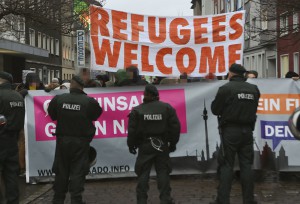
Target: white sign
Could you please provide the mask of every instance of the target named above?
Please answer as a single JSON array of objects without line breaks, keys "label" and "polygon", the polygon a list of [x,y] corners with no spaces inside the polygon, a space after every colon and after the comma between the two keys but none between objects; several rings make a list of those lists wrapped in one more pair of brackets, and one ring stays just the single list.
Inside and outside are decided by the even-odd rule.
[{"label": "white sign", "polygon": [[77,67],[85,67],[85,31],[83,30],[77,30]]}]

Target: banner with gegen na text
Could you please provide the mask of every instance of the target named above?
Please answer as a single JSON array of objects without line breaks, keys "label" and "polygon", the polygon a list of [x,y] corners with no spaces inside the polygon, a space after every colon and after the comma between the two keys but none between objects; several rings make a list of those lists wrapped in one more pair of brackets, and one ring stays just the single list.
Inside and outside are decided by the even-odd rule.
[{"label": "banner with gegen na text", "polygon": [[[183,84],[168,86],[158,86],[161,100],[169,103],[176,108],[182,127],[180,139],[175,152],[171,154],[173,169],[172,174],[197,174],[205,172],[215,172],[217,168],[217,162],[216,157],[219,151],[219,137],[217,119],[211,112],[210,105],[219,87],[228,81],[217,81]],[[300,161],[298,153],[300,142],[295,139],[289,130],[287,122],[290,115],[295,108],[299,106],[300,96],[298,92],[300,84],[290,79],[257,79],[248,81],[257,84],[261,92],[258,110],[258,117],[253,135],[254,139],[255,157],[253,168],[258,169],[269,169],[283,171],[300,171]],[[139,87],[103,88],[90,88],[85,90],[89,95],[97,100],[104,110],[102,116],[95,122],[96,130],[95,137],[91,144],[98,152],[96,164],[90,170],[89,178],[102,178],[135,176],[134,171],[135,156],[129,153],[126,142],[128,117],[127,116],[131,109],[142,102],[144,86]],[[53,178],[52,165],[55,149],[55,137],[51,134],[55,131],[56,123],[51,120],[47,113],[47,107],[49,102],[54,95],[66,92],[62,89],[48,93],[41,91],[30,91],[26,99],[26,158],[27,170],[26,174],[27,182],[41,181]],[[203,118],[206,109],[207,111],[207,121]],[[207,124],[208,130],[204,131]]]}]

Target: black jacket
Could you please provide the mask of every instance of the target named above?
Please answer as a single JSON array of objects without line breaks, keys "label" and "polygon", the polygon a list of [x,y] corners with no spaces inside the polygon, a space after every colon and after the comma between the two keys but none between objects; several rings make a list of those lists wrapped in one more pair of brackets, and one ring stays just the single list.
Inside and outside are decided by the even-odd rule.
[{"label": "black jacket", "polygon": [[5,128],[5,131],[9,131],[16,132],[20,131],[24,126],[25,109],[23,97],[16,91],[12,90],[11,84],[9,83],[3,83],[5,84],[0,84],[0,114],[4,115],[6,117],[7,121]]},{"label": "black jacket", "polygon": [[96,128],[94,126],[92,122],[98,119],[98,118],[102,113],[102,109],[97,101],[93,98],[89,97],[82,91],[78,89],[70,89],[70,93],[67,93],[60,95],[55,96],[51,101],[48,108],[48,112],[52,120],[57,120],[56,135],[57,136],[85,137],[89,139],[92,139],[95,133]]},{"label": "black jacket", "polygon": [[246,82],[244,77],[236,75],[231,78],[229,82],[224,85],[220,87],[214,100],[211,105],[212,114],[221,116],[221,125],[228,124],[255,125],[254,124],[256,120],[256,115],[260,93],[260,92],[257,86]]},{"label": "black jacket", "polygon": [[159,101],[151,101],[153,102],[143,103],[136,107],[132,110],[129,116],[128,131],[128,136],[127,141],[128,147],[139,146],[146,138],[153,137],[157,137],[161,138],[165,142],[169,142],[171,146],[175,146],[179,140],[180,132],[180,124],[175,110],[170,104]]}]

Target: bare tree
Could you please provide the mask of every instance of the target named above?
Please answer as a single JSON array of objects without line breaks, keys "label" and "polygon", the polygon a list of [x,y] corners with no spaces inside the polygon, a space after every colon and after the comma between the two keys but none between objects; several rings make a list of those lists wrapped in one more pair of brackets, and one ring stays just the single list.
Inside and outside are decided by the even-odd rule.
[{"label": "bare tree", "polygon": [[[99,1],[93,0],[0,0],[0,32],[2,35],[13,35],[20,36],[20,32],[24,32],[24,23],[36,26],[44,29],[56,31],[63,34],[67,35],[71,34],[74,29],[74,25],[78,26],[82,26],[82,28],[87,28],[87,25],[84,25],[84,17],[88,15],[88,6],[91,4],[102,6],[105,1],[103,0]],[[14,32],[7,33],[8,30],[12,31]]]},{"label": "bare tree", "polygon": [[[256,35],[264,35],[265,37],[258,39],[263,43],[271,41],[275,41],[280,38],[289,40],[291,33],[298,33],[299,29],[300,1],[298,0],[249,0],[247,2],[252,4],[250,9],[252,9],[251,16],[246,23],[245,29],[248,36],[253,37],[254,41]],[[298,35],[293,35],[293,38],[296,38],[300,40],[300,34]]]}]

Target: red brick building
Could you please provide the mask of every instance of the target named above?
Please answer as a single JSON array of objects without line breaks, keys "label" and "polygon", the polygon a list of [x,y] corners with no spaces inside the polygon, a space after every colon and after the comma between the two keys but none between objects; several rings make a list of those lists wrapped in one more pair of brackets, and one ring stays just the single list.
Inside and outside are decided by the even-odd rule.
[{"label": "red brick building", "polygon": [[277,28],[278,32],[277,47],[277,56],[278,62],[277,67],[278,74],[277,72],[279,78],[284,78],[286,73],[289,71],[293,71],[299,74],[300,60],[299,61],[300,45],[300,36],[299,23],[300,11],[296,11],[291,9],[292,8],[286,9],[281,9],[285,6],[280,6],[277,13]]}]

